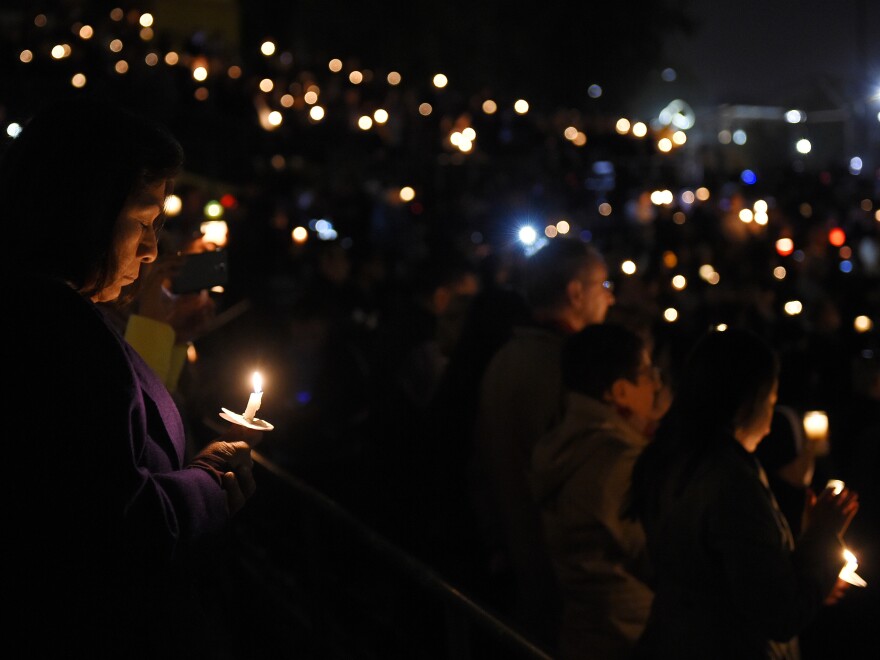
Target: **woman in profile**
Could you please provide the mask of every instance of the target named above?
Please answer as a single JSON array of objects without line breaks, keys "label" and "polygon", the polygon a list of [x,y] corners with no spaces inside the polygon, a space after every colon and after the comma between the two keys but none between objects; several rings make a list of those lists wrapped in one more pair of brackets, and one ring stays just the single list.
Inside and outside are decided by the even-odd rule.
[{"label": "woman in profile", "polygon": [[844,565],[842,537],[858,508],[857,495],[846,489],[835,495],[830,489],[808,499],[801,536],[795,541],[769,487],[767,477],[753,453],[769,429],[776,398],[780,363],[775,353],[761,338],[747,330],[712,331],[697,341],[686,362],[669,412],[662,420],[653,441],[638,458],[632,474],[630,513],[643,523],[653,569],[655,597],[648,623],[637,648],[638,658],[800,658],[798,635],[817,614],[824,603],[832,602],[842,594],[838,573]]}]

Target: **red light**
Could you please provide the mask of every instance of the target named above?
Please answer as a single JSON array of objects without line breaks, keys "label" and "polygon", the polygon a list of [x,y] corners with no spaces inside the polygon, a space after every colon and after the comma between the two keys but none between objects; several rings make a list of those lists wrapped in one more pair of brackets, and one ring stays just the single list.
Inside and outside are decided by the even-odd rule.
[{"label": "red light", "polygon": [[777,251],[780,256],[788,256],[793,252],[794,248],[794,241],[790,238],[784,237],[777,240],[775,245]]},{"label": "red light", "polygon": [[844,244],[846,240],[846,236],[844,231],[840,227],[835,227],[829,231],[828,238],[830,244],[836,247],[840,247]]},{"label": "red light", "polygon": [[237,207],[237,199],[231,194],[226,193],[220,198],[220,202],[223,207],[229,209]]}]

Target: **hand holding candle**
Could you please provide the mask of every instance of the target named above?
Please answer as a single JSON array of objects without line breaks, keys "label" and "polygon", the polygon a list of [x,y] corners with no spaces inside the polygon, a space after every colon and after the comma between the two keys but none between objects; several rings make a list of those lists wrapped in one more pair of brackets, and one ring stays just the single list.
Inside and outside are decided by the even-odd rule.
[{"label": "hand holding candle", "polygon": [[261,404],[262,392],[262,378],[258,371],[253,373],[252,381],[254,390],[250,395],[246,409],[242,416],[248,421],[252,421]]}]

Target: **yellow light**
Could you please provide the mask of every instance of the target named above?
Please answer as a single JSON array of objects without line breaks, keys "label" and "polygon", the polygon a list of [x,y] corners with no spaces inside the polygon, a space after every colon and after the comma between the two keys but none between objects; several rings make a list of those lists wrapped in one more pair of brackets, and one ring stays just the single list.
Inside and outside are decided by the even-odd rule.
[{"label": "yellow light", "polygon": [[676,254],[672,251],[668,250],[663,253],[662,258],[665,267],[671,269],[675,267],[678,263],[678,259]]},{"label": "yellow light", "polygon": [[801,302],[797,300],[786,301],[783,308],[786,314],[790,316],[794,316],[799,314],[803,311],[803,307]]},{"label": "yellow light", "polygon": [[563,134],[565,138],[571,141],[576,137],[578,133],[578,129],[573,126],[569,126],[564,129]]},{"label": "yellow light", "polygon": [[437,73],[432,80],[433,85],[439,89],[446,87],[448,83],[448,77],[441,73]]},{"label": "yellow light", "polygon": [[705,201],[709,199],[710,193],[708,189],[704,187],[701,187],[696,190],[696,196],[699,201]]},{"label": "yellow light", "polygon": [[863,315],[858,315],[854,320],[853,325],[856,332],[861,333],[869,332],[873,327],[873,323],[871,319],[867,316]]},{"label": "yellow light", "polygon": [[515,112],[521,115],[526,114],[529,110],[529,105],[527,101],[523,99],[518,99],[514,104],[514,108]]},{"label": "yellow light", "polygon": [[679,313],[675,308],[670,307],[665,309],[663,313],[664,320],[671,323],[674,322],[678,319]]},{"label": "yellow light", "polygon": [[292,230],[291,235],[293,241],[298,244],[302,244],[306,242],[308,238],[308,232],[306,228],[302,226],[297,226]]},{"label": "yellow light", "polygon": [[491,115],[497,113],[497,104],[494,100],[488,99],[482,103],[482,109],[485,114]]},{"label": "yellow light", "polygon": [[317,122],[323,119],[325,114],[324,110],[321,106],[315,105],[310,108],[309,112],[309,116],[311,120]]},{"label": "yellow light", "polygon": [[636,122],[632,127],[632,131],[633,135],[640,138],[645,136],[647,133],[647,126],[642,122]]},{"label": "yellow light", "polygon": [[680,146],[685,144],[687,140],[687,135],[682,131],[675,131],[672,136],[672,141],[675,145]]},{"label": "yellow light", "polygon": [[208,73],[207,68],[203,66],[198,66],[193,70],[192,77],[197,81],[203,81],[207,79]]},{"label": "yellow light", "polygon": [[259,86],[260,90],[265,93],[271,92],[274,88],[274,83],[271,79],[265,78],[259,81]]},{"label": "yellow light", "polygon": [[625,118],[621,118],[616,121],[615,128],[618,133],[622,135],[627,133],[630,131],[631,125],[630,121]]},{"label": "yellow light", "polygon": [[270,40],[266,40],[261,44],[260,49],[261,53],[265,56],[270,56],[274,54],[276,49],[276,45]]},{"label": "yellow light", "polygon": [[738,215],[739,219],[744,223],[750,223],[754,220],[753,212],[749,209],[741,209]]},{"label": "yellow light", "polygon": [[167,217],[176,217],[182,210],[182,200],[177,194],[172,194],[166,197],[164,205],[164,212]]},{"label": "yellow light", "polygon": [[760,199],[755,201],[753,208],[755,212],[768,212],[768,203],[764,200]]},{"label": "yellow light", "polygon": [[635,262],[631,260],[626,260],[621,263],[621,270],[624,274],[628,275],[632,275],[636,273],[637,269]]},{"label": "yellow light", "polygon": [[283,118],[282,114],[278,111],[271,111],[268,115],[268,121],[271,126],[276,127],[280,126],[283,122]]},{"label": "yellow light", "polygon": [[218,219],[222,217],[224,212],[224,208],[220,202],[215,200],[211,200],[204,206],[203,212],[206,217],[213,219]]},{"label": "yellow light", "polygon": [[88,25],[83,25],[78,32],[79,37],[85,40],[91,39],[94,34],[94,31],[92,27]]},{"label": "yellow light", "polygon": [[365,131],[370,129],[373,125],[373,121],[371,117],[367,115],[362,115],[357,122],[359,128]]},{"label": "yellow light", "polygon": [[389,115],[387,111],[381,108],[374,110],[373,117],[377,124],[384,124],[389,120]]},{"label": "yellow light", "polygon": [[140,16],[139,20],[139,24],[143,27],[149,27],[153,25],[154,19],[151,13],[145,13]]},{"label": "yellow light", "polygon": [[222,247],[226,245],[228,240],[228,224],[223,220],[211,220],[200,223],[200,231],[202,234],[204,242],[213,244],[218,247]]},{"label": "yellow light", "polygon": [[570,224],[565,220],[561,220],[556,223],[556,228],[559,234],[567,234],[570,230]]},{"label": "yellow light", "polygon": [[675,275],[672,279],[672,284],[673,288],[680,291],[685,289],[687,285],[687,279],[682,275]]},{"label": "yellow light", "polygon": [[719,332],[724,332],[728,329],[728,325],[725,323],[719,323],[719,324],[715,326],[715,330]]},{"label": "yellow light", "polygon": [[412,201],[415,197],[415,190],[409,186],[405,186],[400,189],[399,194],[400,199],[404,202],[408,202]]},{"label": "yellow light", "polygon": [[757,225],[764,226],[768,224],[769,218],[768,214],[763,211],[756,211],[754,215],[754,220]]}]

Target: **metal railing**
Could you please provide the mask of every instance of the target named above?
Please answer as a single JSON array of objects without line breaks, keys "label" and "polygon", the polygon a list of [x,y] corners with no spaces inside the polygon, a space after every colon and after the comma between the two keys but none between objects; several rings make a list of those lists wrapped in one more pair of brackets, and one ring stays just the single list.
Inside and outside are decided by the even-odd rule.
[{"label": "metal railing", "polygon": [[550,660],[550,655],[430,568],[372,529],[330,498],[258,452],[253,451],[259,489],[234,524],[235,553],[252,585],[251,618],[259,623],[255,638],[254,656],[336,659],[370,659],[409,658],[430,660],[500,658],[531,660]]}]

